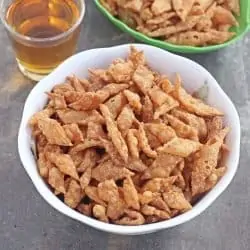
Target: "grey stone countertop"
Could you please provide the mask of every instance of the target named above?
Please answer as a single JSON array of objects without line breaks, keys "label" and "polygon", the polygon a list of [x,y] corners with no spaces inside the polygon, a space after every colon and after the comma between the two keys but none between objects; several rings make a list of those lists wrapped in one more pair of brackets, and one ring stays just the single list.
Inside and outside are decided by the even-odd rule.
[{"label": "grey stone countertop", "polygon": [[[11,47],[2,25],[0,25],[0,155],[0,250],[34,249],[41,250],[87,249],[114,250],[138,249],[153,250],[171,249],[180,250],[250,250],[250,209],[249,205],[250,181],[250,171],[249,167],[250,155],[250,34],[241,41],[232,46],[214,53],[199,55],[188,55],[188,57],[198,62],[212,73],[235,104],[240,115],[242,132],[241,153],[239,169],[233,181],[228,188],[202,215],[187,223],[172,229],[162,231],[152,234],[141,236],[124,236],[114,235],[98,231],[71,219],[61,214],[48,205],[38,193],[21,165],[17,150],[17,134],[25,99],[34,85],[18,71]],[[124,34],[110,24],[97,10],[92,1],[87,0],[87,13],[85,18],[78,50],[83,50],[100,47],[106,47],[135,41],[128,35]]]}]

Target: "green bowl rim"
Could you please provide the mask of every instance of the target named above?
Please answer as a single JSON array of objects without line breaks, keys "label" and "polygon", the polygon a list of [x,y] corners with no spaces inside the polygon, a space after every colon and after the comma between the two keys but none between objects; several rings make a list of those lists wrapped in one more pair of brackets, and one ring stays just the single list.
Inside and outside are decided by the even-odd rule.
[{"label": "green bowl rim", "polygon": [[247,7],[247,11],[248,15],[246,21],[247,25],[244,31],[240,34],[236,36],[232,39],[222,44],[203,47],[184,46],[180,45],[176,45],[159,40],[151,38],[131,28],[126,24],[117,18],[112,15],[109,11],[105,9],[99,1],[100,0],[94,0],[95,3],[99,10],[114,24],[124,31],[128,33],[133,36],[133,37],[146,43],[166,49],[171,51],[185,53],[202,53],[214,51],[223,48],[232,44],[241,39],[250,29],[250,3]]}]

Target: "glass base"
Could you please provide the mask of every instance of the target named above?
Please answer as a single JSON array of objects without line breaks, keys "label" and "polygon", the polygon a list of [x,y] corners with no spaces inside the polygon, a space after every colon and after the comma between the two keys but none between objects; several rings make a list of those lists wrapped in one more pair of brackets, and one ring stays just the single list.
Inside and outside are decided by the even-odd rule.
[{"label": "glass base", "polygon": [[34,81],[38,81],[37,82],[41,80],[49,74],[40,74],[32,72],[29,71],[25,68],[17,61],[18,67],[20,71],[21,71],[23,75],[30,79]]}]

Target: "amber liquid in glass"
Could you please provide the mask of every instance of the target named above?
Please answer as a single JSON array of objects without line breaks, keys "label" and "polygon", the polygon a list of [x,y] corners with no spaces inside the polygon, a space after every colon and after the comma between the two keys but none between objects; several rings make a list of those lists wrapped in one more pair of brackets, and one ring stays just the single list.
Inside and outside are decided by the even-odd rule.
[{"label": "amber liquid in glass", "polygon": [[[79,18],[80,13],[79,9],[74,0],[15,0],[9,7],[6,14],[6,19],[9,25],[11,25],[17,33],[31,38],[30,40],[24,40],[16,36],[10,36],[16,55],[18,63],[22,65],[28,71],[40,74],[46,74],[50,72],[63,61],[74,53],[76,46],[79,33],[79,27],[74,30],[73,32],[58,39],[52,38],[67,31],[76,23]],[[40,38],[45,40],[34,40],[33,42],[32,38]]]}]

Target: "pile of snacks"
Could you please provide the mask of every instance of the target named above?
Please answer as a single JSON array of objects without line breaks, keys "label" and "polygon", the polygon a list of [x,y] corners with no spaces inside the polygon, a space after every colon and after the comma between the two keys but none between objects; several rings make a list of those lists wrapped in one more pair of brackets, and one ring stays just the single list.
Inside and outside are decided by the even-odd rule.
[{"label": "pile of snacks", "polygon": [[29,121],[36,147],[37,165],[40,174],[52,189],[55,194],[69,206],[84,214],[105,222],[123,225],[137,225],[156,222],[168,219],[191,209],[193,204],[216,184],[224,174],[227,168],[223,165],[223,152],[228,151],[223,142],[230,128],[223,128],[223,113],[188,94],[181,85],[181,80],[178,75],[173,85],[167,77],[151,70],[147,64],[143,53],[132,47],[127,60],[117,59],[106,69],[89,69],[89,79],[79,79],[74,76],[68,77],[66,82],[55,86],[51,92],[47,93],[49,101],[43,110],[34,114]]},{"label": "pile of snacks", "polygon": [[118,17],[130,27],[152,38],[158,38],[167,42],[180,45],[199,46],[203,46],[219,44],[223,43],[231,39],[236,34],[228,30],[234,26],[238,26],[238,23],[234,15],[240,16],[240,5],[239,0],[128,0],[100,0],[101,4],[113,15]]}]

